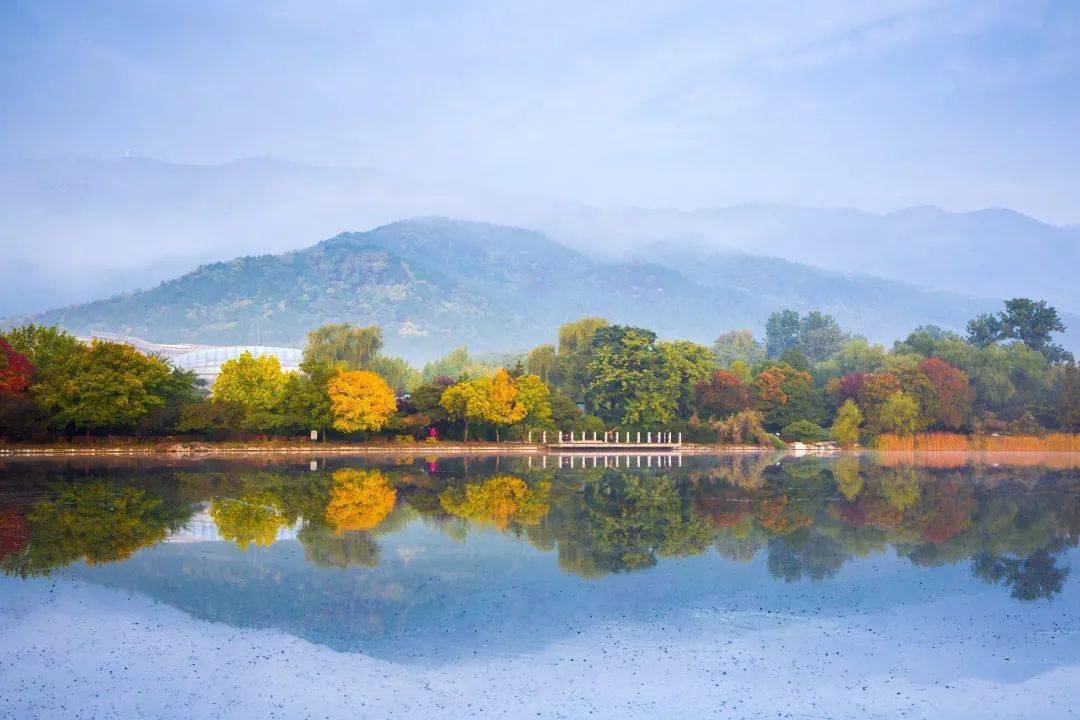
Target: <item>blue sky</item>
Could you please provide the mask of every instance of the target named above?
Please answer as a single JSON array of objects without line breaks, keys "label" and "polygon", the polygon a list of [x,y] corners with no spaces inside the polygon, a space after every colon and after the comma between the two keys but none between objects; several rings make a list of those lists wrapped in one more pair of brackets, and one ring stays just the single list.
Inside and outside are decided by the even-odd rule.
[{"label": "blue sky", "polygon": [[693,207],[755,201],[852,206],[880,212],[923,203],[958,210],[1005,205],[1056,223],[1080,223],[1080,2],[929,2],[920,0],[777,2],[431,2],[61,2],[8,0],[0,14],[0,157],[139,155],[181,162],[217,163],[251,155],[322,164],[367,166],[444,182],[454,181],[594,204]]}]

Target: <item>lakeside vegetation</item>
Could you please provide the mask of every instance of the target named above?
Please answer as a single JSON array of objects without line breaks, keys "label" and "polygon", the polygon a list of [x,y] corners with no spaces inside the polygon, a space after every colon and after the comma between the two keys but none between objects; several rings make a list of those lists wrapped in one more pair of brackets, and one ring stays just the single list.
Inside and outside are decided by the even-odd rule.
[{"label": "lakeside vegetation", "polygon": [[309,332],[300,373],[284,373],[276,357],[243,355],[225,363],[212,387],[199,387],[194,375],[123,345],[96,340],[86,345],[56,327],[22,326],[0,335],[0,440],[38,442],[117,433],[141,438],[183,436],[208,440],[305,436],[314,429],[324,436],[363,440],[384,437],[406,442],[441,439],[521,440],[538,431],[673,430],[690,442],[770,444],[832,440],[845,447],[861,443],[896,449],[1075,450],[1080,423],[1080,371],[1071,355],[1053,341],[1053,334],[1065,331],[1056,310],[1042,301],[1011,299],[1000,313],[972,319],[966,337],[931,326],[919,327],[889,349],[845,332],[830,314],[784,310],[769,317],[762,341],[747,330],[725,332],[710,347],[685,340],[661,340],[649,329],[611,324],[603,318],[589,317],[561,325],[556,342],[496,358],[475,358],[462,347],[420,369],[383,354],[380,328],[327,325]]}]

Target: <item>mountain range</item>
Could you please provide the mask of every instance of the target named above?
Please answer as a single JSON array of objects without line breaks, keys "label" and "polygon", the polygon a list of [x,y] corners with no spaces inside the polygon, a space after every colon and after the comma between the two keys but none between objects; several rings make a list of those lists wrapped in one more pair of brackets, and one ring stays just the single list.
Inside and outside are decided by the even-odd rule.
[{"label": "mountain range", "polygon": [[[998,308],[1002,299],[1021,295],[1048,299],[1062,311],[1070,330],[1064,344],[1079,350],[1080,310],[1080,227],[1053,226],[1004,208],[958,214],[927,206],[883,215],[847,209],[758,204],[684,211],[627,207],[601,208],[468,187],[449,188],[368,168],[333,168],[254,158],[220,165],[184,165],[137,158],[112,160],[61,159],[0,161],[0,249],[0,318],[62,322],[71,329],[126,332],[164,341],[300,343],[308,328],[330,320],[384,325],[390,350],[421,359],[464,343],[478,351],[522,347],[552,337],[556,324],[588,313],[657,328],[663,335],[708,340],[727,328],[747,327],[759,331],[769,312],[785,307],[831,311],[850,329],[886,343],[927,322],[958,329],[974,314]],[[344,228],[375,230],[337,234]]]},{"label": "mountain range", "polygon": [[780,259],[842,273],[861,273],[928,288],[987,298],[1027,296],[1045,298],[1063,311],[1080,312],[1080,284],[1074,281],[1080,262],[1080,227],[1052,225],[1004,208],[952,213],[932,206],[881,214],[842,208],[755,204],[685,210],[627,207],[599,207],[522,195],[509,188],[446,187],[424,179],[370,168],[317,166],[263,158],[245,159],[218,165],[190,165],[138,158],[107,160],[57,158],[36,160],[0,160],[0,245],[6,262],[0,264],[0,317],[34,312],[155,285],[200,265],[247,255],[296,250],[346,229],[371,228],[409,217],[438,215],[531,228],[598,261],[653,262],[675,247],[698,254],[739,253]]},{"label": "mountain range", "polygon": [[932,290],[867,276],[842,274],[776,259],[721,252],[698,253],[674,247],[656,260],[600,261],[531,230],[438,217],[426,217],[390,223],[367,232],[343,233],[305,249],[274,255],[248,256],[207,265],[152,288],[18,319],[60,324],[73,331],[108,330],[159,341],[229,343],[301,344],[307,331],[327,321],[382,325],[388,350],[420,362],[463,344],[480,352],[525,348],[552,339],[559,324],[588,314],[656,329],[661,335],[708,342],[727,329],[748,327],[759,333],[768,314],[784,307],[832,312],[845,327],[878,341],[891,341],[923,323],[958,329],[976,313],[994,309],[999,302]]}]

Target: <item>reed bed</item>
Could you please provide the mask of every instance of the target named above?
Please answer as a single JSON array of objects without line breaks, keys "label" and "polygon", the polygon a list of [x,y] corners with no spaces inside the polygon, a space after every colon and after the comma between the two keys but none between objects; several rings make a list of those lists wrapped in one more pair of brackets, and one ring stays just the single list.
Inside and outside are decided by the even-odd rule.
[{"label": "reed bed", "polygon": [[951,468],[972,464],[985,464],[1027,466],[1041,466],[1058,469],[1080,468],[1080,435],[1059,433],[1037,436],[969,436],[952,433],[929,433],[912,436],[881,435],[875,446],[879,453],[879,461],[887,465],[901,465],[912,464],[927,467]]},{"label": "reed bed", "polygon": [[945,451],[1014,452],[1049,452],[1080,453],[1080,435],[1060,433],[1049,434],[1044,436],[1017,435],[969,436],[952,433],[929,433],[911,436],[883,435],[877,440],[876,449],[888,452],[932,452]]}]

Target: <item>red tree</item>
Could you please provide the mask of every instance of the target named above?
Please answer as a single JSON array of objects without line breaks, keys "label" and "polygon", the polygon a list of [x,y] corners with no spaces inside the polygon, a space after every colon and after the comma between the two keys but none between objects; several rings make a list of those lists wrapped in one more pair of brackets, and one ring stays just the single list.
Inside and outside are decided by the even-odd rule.
[{"label": "red tree", "polygon": [[13,393],[22,393],[28,388],[34,372],[34,366],[25,356],[14,350],[6,340],[0,337],[0,392]]},{"label": "red tree", "polygon": [[936,422],[945,429],[957,430],[963,427],[970,413],[974,394],[967,373],[937,358],[927,358],[920,363],[919,370],[930,379],[937,395]]},{"label": "red tree", "polygon": [[750,407],[750,399],[749,388],[741,382],[738,376],[731,372],[717,369],[713,372],[709,380],[698,384],[695,389],[695,395],[697,404],[704,414],[711,417],[723,418]]}]

